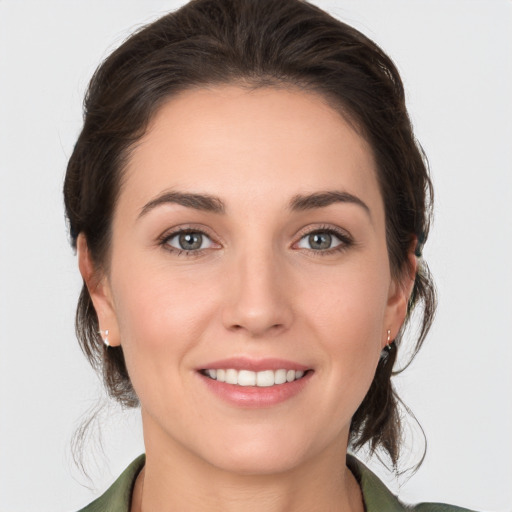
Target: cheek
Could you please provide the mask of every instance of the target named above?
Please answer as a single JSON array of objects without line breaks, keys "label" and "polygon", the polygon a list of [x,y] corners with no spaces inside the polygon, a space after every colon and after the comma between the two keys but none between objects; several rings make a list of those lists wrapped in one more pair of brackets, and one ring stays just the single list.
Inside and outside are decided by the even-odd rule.
[{"label": "cheek", "polygon": [[123,350],[131,377],[135,385],[139,378],[150,378],[165,374],[171,380],[178,372],[170,370],[169,365],[180,366],[187,354],[200,342],[202,333],[213,314],[213,302],[208,300],[210,280],[197,273],[191,277],[191,272],[171,270],[161,265],[152,265],[147,259],[139,265],[137,261],[126,259],[124,264],[116,266],[116,274],[112,276],[115,307]]},{"label": "cheek", "polygon": [[381,344],[383,335],[389,285],[389,271],[386,265],[364,265],[359,263],[324,277],[317,276],[316,284],[306,296],[308,300],[303,302],[302,316],[309,324],[308,329],[314,332],[319,341],[318,348],[323,356],[329,359],[327,366],[330,372],[330,381],[335,395],[335,388],[346,397],[350,397],[356,407],[366,393],[373,378],[381,350]]},{"label": "cheek", "polygon": [[357,261],[353,264],[341,267],[334,272],[330,271],[323,275],[317,274],[313,284],[308,278],[304,279],[302,286],[304,291],[301,295],[307,299],[304,305],[304,311],[310,311],[305,316],[309,318],[325,331],[327,338],[331,338],[327,333],[344,333],[337,345],[356,348],[355,340],[380,341],[386,310],[390,279],[389,270],[385,264],[371,264],[371,262]]}]

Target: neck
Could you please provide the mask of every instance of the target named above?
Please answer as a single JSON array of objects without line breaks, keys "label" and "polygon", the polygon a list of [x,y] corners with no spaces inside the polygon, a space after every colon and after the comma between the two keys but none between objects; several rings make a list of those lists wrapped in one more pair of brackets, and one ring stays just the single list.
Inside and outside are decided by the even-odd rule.
[{"label": "neck", "polygon": [[177,444],[164,445],[160,439],[147,436],[145,430],[146,464],[137,480],[133,495],[131,512],[170,512],[181,510],[192,512],[216,511],[231,512],[243,510],[249,512],[264,510],[268,512],[302,511],[363,512],[364,508],[359,487],[354,477],[345,464],[346,442],[335,447],[331,446],[316,457],[286,471],[262,474],[242,474],[215,467]]}]

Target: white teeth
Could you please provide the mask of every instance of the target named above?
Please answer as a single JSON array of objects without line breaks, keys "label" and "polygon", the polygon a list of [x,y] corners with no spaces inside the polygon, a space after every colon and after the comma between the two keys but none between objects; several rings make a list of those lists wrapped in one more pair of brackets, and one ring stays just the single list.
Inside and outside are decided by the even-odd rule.
[{"label": "white teeth", "polygon": [[238,372],[238,384],[241,386],[255,386],[256,384],[256,376],[255,372],[244,370],[242,370]]},{"label": "white teeth", "polygon": [[286,382],[286,378],[287,372],[285,369],[280,369],[275,372],[275,376],[274,378],[275,384],[282,384]]},{"label": "white teeth", "polygon": [[248,370],[242,370],[238,371],[234,369],[208,369],[203,372],[211,378],[220,382],[224,382],[235,385],[246,386],[269,387],[274,385],[278,385],[297,380],[303,377],[306,372],[299,370],[292,370],[280,369],[275,371],[271,370],[267,370],[255,372]]},{"label": "white teeth", "polygon": [[274,371],[270,370],[267,370],[263,371],[257,372],[256,377],[256,385],[259,387],[268,387],[273,386],[275,381],[274,376]]},{"label": "white teeth", "polygon": [[229,384],[238,384],[238,373],[236,370],[232,369],[227,369],[226,372],[225,382]]}]

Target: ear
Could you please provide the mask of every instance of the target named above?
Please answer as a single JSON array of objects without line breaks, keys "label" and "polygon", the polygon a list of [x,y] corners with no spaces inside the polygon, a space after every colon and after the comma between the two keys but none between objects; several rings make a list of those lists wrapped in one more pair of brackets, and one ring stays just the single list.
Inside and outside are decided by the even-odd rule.
[{"label": "ear", "polygon": [[384,326],[385,330],[382,343],[382,349],[388,344],[388,339],[387,330],[390,329],[390,340],[394,340],[403,324],[407,313],[407,307],[414,285],[418,264],[418,260],[414,251],[417,242],[416,238],[411,245],[408,254],[408,264],[401,276],[391,279],[388,297],[385,322]]},{"label": "ear", "polygon": [[109,282],[107,277],[95,267],[90,254],[85,236],[82,232],[78,237],[77,242],[78,261],[79,269],[92,301],[97,315],[100,328],[102,331],[109,330],[108,337],[110,347],[120,345],[120,339],[117,319],[114,306]]}]

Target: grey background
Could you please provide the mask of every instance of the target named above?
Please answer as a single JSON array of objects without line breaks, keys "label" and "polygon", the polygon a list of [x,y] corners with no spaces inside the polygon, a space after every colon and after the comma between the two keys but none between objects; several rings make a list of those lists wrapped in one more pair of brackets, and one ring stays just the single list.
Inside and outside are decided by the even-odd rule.
[{"label": "grey background", "polygon": [[[436,191],[436,221],[425,255],[435,275],[440,295],[438,318],[416,362],[396,381],[408,405],[412,408],[426,432],[429,448],[424,465],[411,479],[387,480],[405,501],[444,500],[480,510],[510,512],[512,500],[512,337],[511,333],[512,165],[512,3],[507,0],[318,0],[314,2],[368,34],[393,57],[403,75],[415,130],[429,157]],[[96,0],[55,1],[0,0],[0,512],[77,510],[106,488],[127,464],[143,450],[138,412],[124,413],[112,405],[102,411],[103,452],[94,435],[86,450],[86,462],[92,480],[87,480],[71,462],[70,439],[81,418],[101,395],[101,386],[79,350],[73,329],[74,309],[81,283],[73,254],[67,243],[61,192],[66,163],[81,125],[81,104],[86,83],[98,63],[135,28],[182,3],[174,1]],[[374,460],[372,467],[385,477],[382,467]],[[410,445],[414,453],[422,449],[416,441]]]}]

